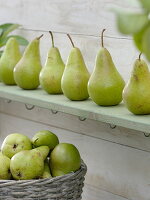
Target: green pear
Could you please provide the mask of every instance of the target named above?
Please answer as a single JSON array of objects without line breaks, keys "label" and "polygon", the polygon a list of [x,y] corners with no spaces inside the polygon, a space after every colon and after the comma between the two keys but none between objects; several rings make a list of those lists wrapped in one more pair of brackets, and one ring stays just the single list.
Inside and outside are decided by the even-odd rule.
[{"label": "green pear", "polygon": [[[35,179],[39,178],[43,175],[44,169],[44,158],[40,150],[34,149],[30,150],[26,150],[19,152],[12,157],[11,159],[10,166],[10,170],[12,175],[14,179],[19,180]],[[43,149],[42,150],[43,152]]]},{"label": "green pear", "polygon": [[0,152],[0,181],[2,179],[7,180],[11,179],[10,166],[10,159],[4,155]]},{"label": "green pear", "polygon": [[7,41],[4,51],[0,60],[0,78],[3,83],[7,85],[13,85],[17,84],[15,83],[13,71],[16,64],[17,64],[21,57],[21,54],[19,49],[19,45],[16,39],[12,37]]},{"label": "green pear", "polygon": [[47,93],[52,94],[60,94],[62,93],[61,84],[61,80],[65,66],[62,59],[58,48],[54,46],[54,42],[52,32],[50,32],[52,40],[52,46],[49,51],[47,57],[45,65],[42,69],[40,73],[40,82],[41,86]]},{"label": "green pear", "polygon": [[44,163],[44,170],[43,174],[41,178],[44,178],[42,179],[47,178],[52,178],[52,177],[49,166],[47,158]]},{"label": "green pear", "polygon": [[72,100],[76,100],[76,101],[80,100],[84,100],[88,98],[89,97],[87,89],[87,85],[89,78],[90,75],[86,67],[83,57],[79,48],[75,47],[73,42],[69,35],[70,34],[67,34],[71,42],[73,47],[68,58],[65,68],[62,78],[61,83],[62,90],[64,94],[68,99]]},{"label": "green pear", "polygon": [[39,44],[40,38],[44,35],[42,35],[39,37],[34,39],[26,48],[24,53],[22,57],[15,67],[14,70],[14,78],[16,83],[20,88],[29,90],[32,89],[36,89],[39,85],[39,74],[42,68],[40,58]]},{"label": "green pear", "polygon": [[117,70],[114,64],[111,56],[109,52],[105,47],[104,49],[103,40],[103,33],[105,30],[105,28],[102,32],[102,37],[101,35],[102,41],[102,47],[99,51],[96,58],[96,61],[93,73],[92,73],[88,83],[88,89],[89,95],[93,101],[97,104],[101,106],[111,106],[119,104],[122,100],[122,92],[125,85],[125,83],[123,79]]},{"label": "green pear", "polygon": [[34,147],[44,146],[48,146],[50,150],[54,149],[54,148],[59,142],[59,140],[57,136],[53,133],[48,130],[43,130],[38,132],[33,136],[33,138],[31,140]]},{"label": "green pear", "polygon": [[142,114],[150,114],[150,73],[147,65],[145,61],[143,59],[142,61],[139,55],[139,59],[136,60],[134,64],[130,79],[126,85],[123,91],[123,101],[128,110],[135,114],[141,115]]},{"label": "green pear", "polygon": [[4,140],[1,147],[1,152],[6,156],[10,158],[12,158],[12,156],[19,152],[23,150],[28,150],[32,149],[32,144],[29,138],[26,136],[22,134],[18,133],[11,133],[13,134],[9,134]]},{"label": "green pear", "polygon": [[40,152],[41,156],[42,155],[44,161],[46,159],[48,155],[50,150],[48,146],[41,146],[34,149],[34,150],[38,152]]},{"label": "green pear", "polygon": [[65,143],[59,143],[53,150],[50,155],[50,159],[49,161],[51,172],[53,177],[57,176],[61,176],[67,174],[71,172],[73,172],[79,169],[81,165],[81,159],[80,154],[78,150],[73,144]]}]

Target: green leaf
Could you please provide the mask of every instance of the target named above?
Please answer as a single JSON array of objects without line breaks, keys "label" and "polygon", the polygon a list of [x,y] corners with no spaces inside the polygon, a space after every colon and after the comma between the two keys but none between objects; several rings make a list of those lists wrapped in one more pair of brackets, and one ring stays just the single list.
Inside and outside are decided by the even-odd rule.
[{"label": "green leaf", "polygon": [[6,43],[8,39],[7,37],[3,38],[1,36],[0,41],[0,47],[4,46]]},{"label": "green leaf", "polygon": [[150,61],[150,25],[146,30],[143,35],[143,39],[142,44],[143,52],[149,61]]},{"label": "green leaf", "polygon": [[118,12],[117,15],[117,25],[120,32],[124,34],[134,34],[140,31],[148,22],[148,18],[147,14],[142,14],[122,13]]},{"label": "green leaf", "polygon": [[0,28],[0,37],[3,33],[3,29]]},{"label": "green leaf", "polygon": [[6,24],[2,24],[1,23],[0,28],[4,30],[2,31],[6,31],[9,27],[13,25],[13,23],[4,23]]},{"label": "green leaf", "polygon": [[134,34],[133,37],[134,42],[136,46],[139,50],[139,51],[143,52],[142,42],[143,40],[143,36],[146,30],[150,25],[149,23],[148,25],[143,28],[142,30],[137,33]]},{"label": "green leaf", "polygon": [[5,37],[11,32],[16,29],[21,25],[18,24],[4,24],[0,26],[1,29],[2,27],[3,31],[2,37],[4,38]]},{"label": "green leaf", "polygon": [[9,38],[13,37],[16,38],[16,39],[20,45],[24,46],[28,45],[28,42],[25,38],[18,35],[12,35],[4,38],[0,38],[0,47],[4,46],[7,42]]},{"label": "green leaf", "polygon": [[4,51],[0,51],[0,58],[2,56],[3,52]]},{"label": "green leaf", "polygon": [[6,45],[7,41],[8,41],[9,37],[1,37],[0,40],[0,47],[1,47],[5,45]]},{"label": "green leaf", "polygon": [[9,39],[11,37],[17,38],[16,39],[20,45],[24,46],[28,45],[29,42],[23,37],[18,35],[13,35],[6,37]]},{"label": "green leaf", "polygon": [[144,9],[150,12],[150,0],[139,0]]}]

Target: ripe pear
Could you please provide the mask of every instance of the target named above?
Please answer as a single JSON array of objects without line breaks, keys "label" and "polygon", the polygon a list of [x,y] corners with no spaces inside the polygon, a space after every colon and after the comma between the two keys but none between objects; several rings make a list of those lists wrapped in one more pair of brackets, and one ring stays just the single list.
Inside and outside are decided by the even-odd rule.
[{"label": "ripe pear", "polygon": [[38,132],[33,136],[32,140],[31,140],[34,147],[44,146],[48,146],[50,150],[54,149],[54,148],[59,142],[59,140],[57,136],[53,133],[48,130],[43,130]]},{"label": "ripe pear", "polygon": [[[46,155],[45,153],[47,148],[48,148],[46,145],[46,149],[44,146],[43,148],[39,147],[38,150],[36,148],[31,150],[25,150],[20,152],[16,154],[11,158],[10,167],[11,173],[14,179],[19,180],[23,180],[40,178],[43,174],[44,170],[44,160]],[[44,155],[43,153],[44,150]]]},{"label": "ripe pear", "polygon": [[29,138],[26,136],[22,134],[18,133],[11,133],[13,134],[9,134],[4,140],[1,147],[1,152],[6,156],[10,158],[12,158],[12,156],[19,152],[23,150],[28,150],[32,149],[32,144]]},{"label": "ripe pear", "polygon": [[39,48],[39,44],[40,38],[44,35],[42,35],[39,37],[34,39],[26,48],[24,53],[22,57],[15,67],[14,70],[14,78],[16,83],[20,88],[29,90],[32,89],[36,89],[39,85],[39,74],[41,70],[42,66],[41,65]]},{"label": "ripe pear", "polygon": [[58,48],[54,46],[54,42],[52,32],[50,32],[52,40],[52,46],[49,51],[47,57],[45,65],[42,69],[40,73],[40,82],[41,86],[47,93],[52,94],[60,94],[62,93],[61,84],[61,80],[65,66],[60,54],[59,50]]},{"label": "ripe pear", "polygon": [[44,170],[43,174],[41,178],[44,178],[42,179],[47,178],[52,178],[52,177],[49,166],[47,158],[44,163]]},{"label": "ripe pear", "polygon": [[86,67],[83,57],[79,48],[75,47],[73,42],[69,34],[67,34],[71,42],[73,47],[68,58],[65,68],[62,78],[61,83],[62,90],[64,94],[68,99],[72,100],[76,100],[76,101],[80,100],[84,100],[88,98],[89,97],[87,89],[87,85],[90,75],[87,68]]},{"label": "ripe pear", "polygon": [[7,180],[11,179],[10,166],[10,159],[4,155],[0,152],[0,181],[2,179]]},{"label": "ripe pear", "polygon": [[126,85],[123,91],[123,101],[128,110],[135,114],[139,115],[146,114],[150,114],[150,73],[147,65],[145,61],[140,58],[141,55],[140,55],[138,60],[137,58],[134,64],[130,79]]},{"label": "ripe pear", "polygon": [[122,100],[122,92],[125,85],[125,83],[123,79],[117,70],[114,64],[111,56],[108,50],[104,47],[103,42],[103,33],[105,30],[105,28],[102,32],[102,37],[101,35],[102,41],[102,47],[99,51],[96,58],[96,61],[93,73],[92,73],[88,83],[88,89],[89,95],[93,101],[97,104],[101,106],[111,106],[119,104]]},{"label": "ripe pear", "polygon": [[7,41],[4,51],[0,60],[0,78],[3,83],[7,85],[13,85],[17,84],[15,83],[13,71],[16,64],[17,64],[21,57],[21,54],[19,49],[19,45],[16,39],[12,37]]},{"label": "ripe pear", "polygon": [[48,146],[41,146],[34,149],[34,150],[38,152],[40,152],[41,156],[42,155],[44,161],[46,159],[48,155],[50,150]]},{"label": "ripe pear", "polygon": [[50,161],[49,161],[51,172],[53,177],[58,176],[59,176],[70,173],[71,172],[75,171],[79,169],[81,165],[81,159],[80,154],[78,150],[73,144],[65,143],[60,143],[54,148],[50,155]]}]

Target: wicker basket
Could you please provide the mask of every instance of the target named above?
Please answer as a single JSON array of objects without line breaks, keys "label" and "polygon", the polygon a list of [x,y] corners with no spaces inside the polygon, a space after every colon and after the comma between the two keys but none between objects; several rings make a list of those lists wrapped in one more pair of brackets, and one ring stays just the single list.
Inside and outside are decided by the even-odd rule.
[{"label": "wicker basket", "polygon": [[87,168],[84,162],[82,160],[81,167],[78,171],[62,176],[49,179],[28,180],[22,180],[18,181],[14,180],[0,180],[0,200],[52,200],[81,200],[82,189],[84,185],[84,177],[86,173],[87,169]]}]

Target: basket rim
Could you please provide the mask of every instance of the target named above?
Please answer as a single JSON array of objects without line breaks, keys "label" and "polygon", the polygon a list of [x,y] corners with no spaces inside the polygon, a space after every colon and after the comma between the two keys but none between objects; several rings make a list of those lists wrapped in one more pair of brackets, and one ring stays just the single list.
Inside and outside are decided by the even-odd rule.
[{"label": "basket rim", "polygon": [[32,184],[36,183],[40,182],[39,183],[47,181],[50,183],[51,182],[53,182],[61,180],[65,181],[63,180],[70,178],[71,178],[78,175],[79,174],[84,172],[85,175],[87,171],[87,167],[83,160],[81,160],[81,164],[80,168],[76,171],[75,172],[71,172],[67,174],[60,176],[50,178],[38,179],[21,180],[0,180],[0,184],[5,184],[9,183],[7,184],[16,183],[22,184],[25,183]]}]

